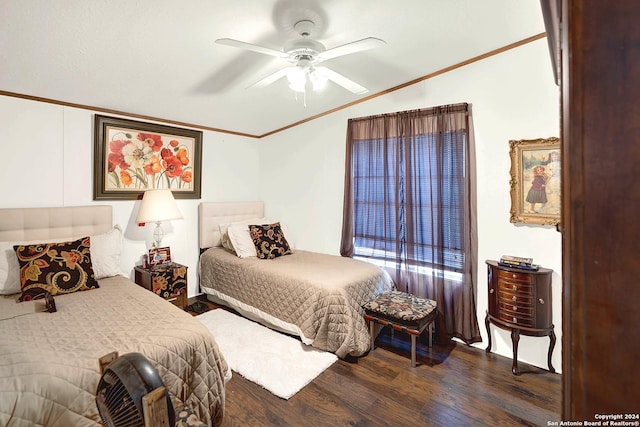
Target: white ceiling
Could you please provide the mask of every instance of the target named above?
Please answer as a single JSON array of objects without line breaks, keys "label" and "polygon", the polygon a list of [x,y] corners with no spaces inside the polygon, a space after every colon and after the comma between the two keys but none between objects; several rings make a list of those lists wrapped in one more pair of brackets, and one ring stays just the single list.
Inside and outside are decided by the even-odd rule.
[{"label": "white ceiling", "polygon": [[[259,136],[434,72],[545,31],[539,0],[207,0],[1,0],[0,5],[0,90],[19,94],[86,106]],[[296,21],[311,18],[320,28],[318,39],[329,48],[367,37],[377,37],[386,41],[386,46],[329,60],[323,63],[369,89],[366,95],[355,95],[332,83],[322,93],[308,92],[305,107],[301,97],[296,98],[283,79],[265,88],[245,88],[288,63],[283,59],[213,43],[218,38],[232,38],[277,49],[298,35],[291,29]]]}]

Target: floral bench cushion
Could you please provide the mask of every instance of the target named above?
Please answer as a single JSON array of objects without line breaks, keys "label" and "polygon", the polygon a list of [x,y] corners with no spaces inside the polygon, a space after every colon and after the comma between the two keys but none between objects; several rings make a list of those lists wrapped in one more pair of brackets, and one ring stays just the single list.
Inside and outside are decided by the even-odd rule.
[{"label": "floral bench cushion", "polygon": [[403,321],[410,323],[419,323],[433,313],[437,306],[436,302],[429,299],[417,297],[411,294],[397,291],[390,291],[379,295],[379,296],[363,305],[363,309],[370,314]]},{"label": "floral bench cushion", "polygon": [[175,427],[208,427],[207,425],[201,422],[199,418],[195,415],[193,411],[189,406],[184,405],[178,407],[175,411]]}]

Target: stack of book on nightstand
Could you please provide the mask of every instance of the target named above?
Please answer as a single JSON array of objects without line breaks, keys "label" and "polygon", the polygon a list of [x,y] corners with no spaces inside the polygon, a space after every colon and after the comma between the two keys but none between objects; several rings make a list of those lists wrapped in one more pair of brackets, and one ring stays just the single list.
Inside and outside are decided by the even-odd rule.
[{"label": "stack of book on nightstand", "polygon": [[537,264],[533,264],[533,258],[527,258],[519,257],[508,255],[503,255],[500,259],[498,263],[501,266],[518,268],[532,271],[536,271],[540,268]]}]

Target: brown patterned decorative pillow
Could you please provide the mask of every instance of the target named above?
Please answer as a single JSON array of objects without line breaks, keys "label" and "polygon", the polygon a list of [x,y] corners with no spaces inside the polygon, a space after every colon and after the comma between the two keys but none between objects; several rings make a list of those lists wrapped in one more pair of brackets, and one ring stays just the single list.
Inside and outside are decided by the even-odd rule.
[{"label": "brown patterned decorative pillow", "polygon": [[26,301],[43,297],[47,291],[53,295],[70,293],[82,290],[87,290],[100,287],[95,277],[91,261],[90,250],[90,237],[85,237],[76,241],[57,243],[49,243],[22,245],[14,246],[20,268],[20,284],[22,294],[18,301]]},{"label": "brown patterned decorative pillow", "polygon": [[279,221],[278,223],[261,225],[249,225],[249,232],[256,248],[257,257],[261,259],[271,259],[292,253],[289,245],[283,233]]}]

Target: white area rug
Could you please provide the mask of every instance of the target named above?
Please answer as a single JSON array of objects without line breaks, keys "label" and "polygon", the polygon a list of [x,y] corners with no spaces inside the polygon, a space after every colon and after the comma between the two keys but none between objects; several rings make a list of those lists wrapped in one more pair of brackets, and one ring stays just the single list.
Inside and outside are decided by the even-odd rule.
[{"label": "white area rug", "polygon": [[275,395],[284,399],[289,399],[337,360],[337,356],[332,353],[321,351],[306,345],[297,340],[222,309],[215,309],[196,316],[212,333],[224,357],[232,370],[253,382],[260,385]]}]

